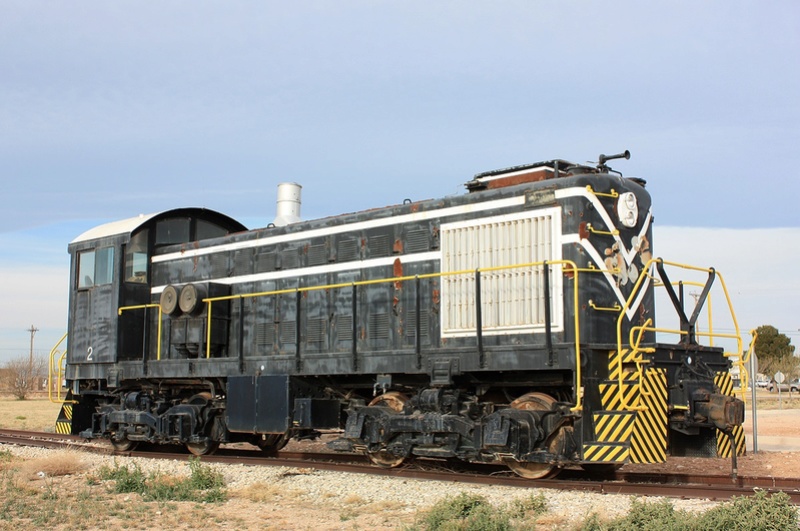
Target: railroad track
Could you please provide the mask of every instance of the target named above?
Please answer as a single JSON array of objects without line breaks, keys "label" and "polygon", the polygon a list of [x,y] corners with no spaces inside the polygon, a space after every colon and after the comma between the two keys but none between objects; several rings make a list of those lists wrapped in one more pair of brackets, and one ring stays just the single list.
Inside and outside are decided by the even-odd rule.
[{"label": "railroad track", "polygon": [[[402,467],[390,469],[375,467],[364,455],[311,452],[281,452],[275,457],[266,457],[260,451],[240,448],[223,448],[215,454],[202,457],[204,462],[256,466],[279,466],[378,475],[420,480],[432,480],[506,486],[521,488],[542,488],[612,494],[726,500],[736,496],[750,495],[757,491],[772,493],[785,492],[793,504],[800,505],[800,481],[796,478],[741,476],[735,478],[725,475],[631,473],[622,471],[606,476],[593,475],[578,469],[565,469],[554,479],[532,481],[516,476],[501,465],[474,465],[462,462],[451,468],[449,462],[438,460],[414,459]],[[151,451],[115,452],[110,444],[100,441],[87,442],[78,436],[11,430],[0,430],[0,443],[52,448],[64,448],[79,449],[90,452],[156,459],[184,460],[194,457],[190,454],[169,451],[169,446],[154,447]]]}]

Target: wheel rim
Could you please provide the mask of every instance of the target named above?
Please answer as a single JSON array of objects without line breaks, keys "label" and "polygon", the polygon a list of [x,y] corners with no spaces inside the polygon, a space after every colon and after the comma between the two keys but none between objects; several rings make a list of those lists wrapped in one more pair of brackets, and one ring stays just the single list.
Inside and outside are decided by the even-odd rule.
[{"label": "wheel rim", "polygon": [[213,454],[219,447],[219,443],[211,440],[212,439],[207,439],[201,443],[186,443],[186,447],[192,454],[197,456],[208,455]]},{"label": "wheel rim", "polygon": [[[398,392],[390,391],[377,397],[370,402],[368,406],[376,406],[387,407],[396,412],[401,412],[409,398],[403,394]],[[378,466],[384,468],[394,468],[400,466],[405,460],[405,456],[397,456],[384,449],[374,451],[368,451],[367,454],[371,461]]]},{"label": "wheel rim", "polygon": [[133,450],[138,444],[138,441],[132,441],[126,438],[120,441],[116,440],[112,438],[111,443],[115,451],[120,452],[125,452]]},{"label": "wheel rim", "polygon": [[[203,442],[197,443],[186,443],[186,447],[192,455],[200,456],[213,454],[219,448],[220,443],[208,437]],[[202,392],[192,396],[187,403],[190,404],[205,407],[213,398],[211,392]]]},{"label": "wheel rim", "polygon": [[288,433],[279,433],[277,434],[265,434],[257,439],[255,443],[263,452],[269,455],[275,454],[287,445],[289,441]]},{"label": "wheel rim", "polygon": [[[504,463],[516,474],[527,479],[543,479],[555,476],[560,471],[560,467],[552,464],[542,463],[520,462],[512,458],[504,459]],[[533,392],[521,396],[511,403],[510,407],[515,409],[539,411],[546,411],[551,409],[556,402],[554,398],[546,394]],[[554,437],[551,446],[558,440],[558,437]]]}]

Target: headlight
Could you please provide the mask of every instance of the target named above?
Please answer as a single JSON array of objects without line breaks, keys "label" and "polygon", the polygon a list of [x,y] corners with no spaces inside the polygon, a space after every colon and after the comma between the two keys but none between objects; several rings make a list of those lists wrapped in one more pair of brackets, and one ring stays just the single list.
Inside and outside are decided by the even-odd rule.
[{"label": "headlight", "polygon": [[617,202],[617,213],[621,224],[627,227],[635,227],[638,220],[638,202],[634,193],[630,192],[627,192],[620,195]]}]

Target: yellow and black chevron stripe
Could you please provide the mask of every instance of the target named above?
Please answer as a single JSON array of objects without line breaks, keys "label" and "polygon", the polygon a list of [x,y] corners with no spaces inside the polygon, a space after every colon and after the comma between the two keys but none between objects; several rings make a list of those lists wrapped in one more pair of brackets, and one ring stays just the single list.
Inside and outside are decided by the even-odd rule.
[{"label": "yellow and black chevron stripe", "polygon": [[596,442],[601,443],[629,443],[633,432],[633,428],[636,416],[635,412],[606,411],[593,414],[595,429],[595,434]]},{"label": "yellow and black chevron stripe", "polygon": [[[623,403],[629,407],[635,406],[639,387],[638,375],[633,364],[642,356],[633,350],[623,349],[618,357],[616,351],[609,351],[608,356],[608,363],[609,383],[600,384],[599,388],[601,396],[602,409],[609,411],[619,410],[623,409]],[[622,374],[622,386],[618,383]]]},{"label": "yellow and black chevron stripe", "polygon": [[[730,396],[734,395],[733,381],[729,372],[725,371],[716,373],[714,382],[722,394]],[[717,450],[717,456],[727,458],[731,457],[731,441],[727,434],[719,430],[716,430]],[[743,456],[746,452],[746,441],[743,426],[735,426],[732,431],[734,437],[736,449],[736,456]]]},{"label": "yellow and black chevron stripe", "polygon": [[620,394],[620,387],[618,383],[607,383],[599,384],[599,388],[601,397],[602,409],[610,411],[621,410],[623,403],[623,396],[628,407],[636,405],[637,391],[639,387],[636,373],[626,373],[623,374],[623,381]]},{"label": "yellow and black chevron stripe", "polygon": [[633,350],[623,349],[621,356],[621,364],[616,355],[616,351],[609,352],[609,362],[608,366],[609,372],[609,380],[618,380],[620,371],[627,372],[625,367],[636,362],[642,355]]},{"label": "yellow and black chevron stripe", "polygon": [[630,448],[628,444],[614,443],[604,443],[595,442],[583,445],[583,458],[584,462],[606,463],[624,463],[628,460],[630,453]]},{"label": "yellow and black chevron stripe", "polygon": [[646,370],[642,384],[641,403],[642,409],[637,412],[637,416],[633,428],[633,437],[631,443],[631,461],[635,463],[649,463],[664,462],[666,458],[668,432],[667,385],[666,369],[651,368]]},{"label": "yellow and black chevron stripe", "polygon": [[72,404],[66,403],[63,404],[55,425],[55,429],[56,433],[63,434],[71,434],[72,410]]}]

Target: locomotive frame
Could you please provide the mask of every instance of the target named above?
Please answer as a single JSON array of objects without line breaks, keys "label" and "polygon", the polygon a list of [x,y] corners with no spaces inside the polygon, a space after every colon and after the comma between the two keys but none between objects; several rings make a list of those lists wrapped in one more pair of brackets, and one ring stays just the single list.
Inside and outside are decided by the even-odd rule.
[{"label": "locomotive frame", "polygon": [[[314,438],[323,430],[341,430],[333,449],[365,452],[378,466],[398,466],[410,457],[455,457],[471,461],[503,461],[520,476],[542,479],[571,464],[608,471],[627,462],[662,462],[668,455],[735,456],[744,452],[744,403],[734,395],[729,369],[733,359],[745,376],[740,335],[703,332],[696,327],[712,288],[728,294],[720,274],[709,268],[695,307],[687,315],[682,292],[674,290],[666,268],[698,270],[653,258],[650,197],[641,179],[627,179],[604,164],[625,152],[590,167],[554,160],[479,174],[467,183],[468,194],[249,231],[228,216],[204,209],[184,208],[103,225],[71,242],[70,315],[65,366],[59,370],[69,389],[57,426],[57,431],[110,439],[117,449],[127,450],[140,441],[183,444],[198,456],[212,452],[223,442],[249,442],[274,453],[291,438]],[[656,341],[654,291],[664,287],[678,316],[680,341],[668,345]],[[716,336],[735,340],[734,352],[699,342]]]}]

